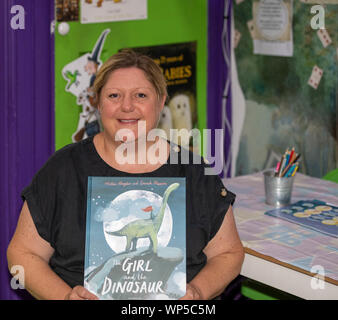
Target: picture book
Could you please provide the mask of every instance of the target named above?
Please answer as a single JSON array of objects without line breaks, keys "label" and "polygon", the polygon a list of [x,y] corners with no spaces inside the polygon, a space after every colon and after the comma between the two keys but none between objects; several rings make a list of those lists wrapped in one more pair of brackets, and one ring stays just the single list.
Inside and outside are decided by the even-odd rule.
[{"label": "picture book", "polygon": [[302,200],[288,206],[272,210],[265,212],[265,214],[292,222],[333,237],[338,237],[338,207],[318,200]]},{"label": "picture book", "polygon": [[185,178],[141,177],[89,177],[88,181],[84,278],[84,287],[103,300],[175,300],[185,295],[186,287],[186,191]]}]

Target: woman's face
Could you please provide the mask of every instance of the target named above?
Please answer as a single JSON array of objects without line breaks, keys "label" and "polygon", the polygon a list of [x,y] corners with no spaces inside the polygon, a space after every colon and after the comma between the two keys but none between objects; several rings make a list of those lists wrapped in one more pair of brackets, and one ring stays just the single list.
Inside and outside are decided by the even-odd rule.
[{"label": "woman's face", "polygon": [[165,97],[159,101],[155,88],[147,79],[143,71],[135,67],[117,69],[111,73],[106,83],[102,88],[99,101],[99,108],[101,115],[102,124],[106,133],[115,141],[115,137],[120,129],[128,129],[132,131],[136,141],[140,136],[138,129],[139,121],[145,121],[146,129],[146,133],[157,126],[159,115],[164,105]]}]

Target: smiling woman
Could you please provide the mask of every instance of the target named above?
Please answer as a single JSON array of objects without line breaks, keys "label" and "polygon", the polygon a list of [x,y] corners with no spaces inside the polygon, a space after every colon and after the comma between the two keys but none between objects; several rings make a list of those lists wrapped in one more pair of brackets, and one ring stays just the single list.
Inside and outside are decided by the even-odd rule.
[{"label": "smiling woman", "polygon": [[98,107],[101,117],[102,124],[104,128],[103,137],[111,143],[113,148],[116,144],[115,137],[118,130],[127,128],[132,131],[136,140],[138,137],[138,121],[145,121],[146,125],[146,134],[153,128],[157,126],[159,115],[164,105],[165,96],[159,101],[155,89],[145,76],[143,71],[135,67],[131,67],[117,70],[111,73],[101,91],[98,101]]},{"label": "smiling woman", "polygon": [[[188,151],[188,162],[153,161],[148,157],[143,158],[142,151],[147,154],[156,143],[162,146],[159,150],[167,155],[165,161],[176,155],[179,160],[184,149],[159,137],[151,141],[144,139],[145,147],[139,148],[139,142],[156,126],[167,96],[165,79],[159,67],[148,57],[137,54],[131,51],[122,51],[110,58],[101,68],[96,78],[94,86],[104,131],[96,135],[58,150],[37,173],[30,184],[21,193],[24,203],[16,230],[7,251],[9,269],[15,265],[23,265],[25,272],[25,288],[37,299],[70,299],[74,300],[97,299],[95,295],[83,287],[84,281],[84,271],[86,227],[85,214],[88,202],[86,190],[91,177],[99,177],[182,178],[186,181],[186,207],[184,211],[186,220],[186,294],[180,299],[213,299],[222,293],[227,285],[239,274],[244,255],[242,246],[236,228],[232,210],[236,195],[225,189],[218,175],[205,175],[205,169],[210,168],[201,158],[198,164],[192,163],[196,156]],[[117,161],[119,147],[130,144],[118,138],[118,133],[126,129],[134,134],[135,162],[122,164]],[[168,226],[171,222],[163,215],[154,215],[157,227],[159,218]],[[138,130],[139,123],[145,123],[144,133]],[[141,203],[139,208],[148,210],[149,203]],[[108,228],[111,235],[115,230],[116,224]],[[142,216],[143,225],[151,225]],[[134,197],[129,195],[128,200]],[[134,201],[129,207],[135,205]]]},{"label": "smiling woman", "polygon": [[[104,131],[95,136],[93,141],[97,151],[103,160],[115,168],[134,173],[153,171],[163,164],[167,160],[169,153],[169,145],[162,139],[157,139],[158,149],[167,151],[166,156],[158,157],[161,161],[154,159],[146,159],[149,154],[145,154],[145,149],[149,149],[154,142],[147,139],[148,132],[157,126],[160,114],[164,106],[167,96],[166,82],[161,70],[157,64],[147,56],[136,53],[132,50],[126,49],[114,55],[103,64],[98,73],[94,85],[94,91],[96,95],[97,107],[100,113],[101,121]],[[136,142],[139,139],[138,143],[133,145],[136,149],[129,148],[128,162],[115,161],[124,157],[120,154],[126,150],[118,147],[125,142]],[[147,147],[137,149],[141,145]],[[139,129],[144,126],[144,130]]]}]

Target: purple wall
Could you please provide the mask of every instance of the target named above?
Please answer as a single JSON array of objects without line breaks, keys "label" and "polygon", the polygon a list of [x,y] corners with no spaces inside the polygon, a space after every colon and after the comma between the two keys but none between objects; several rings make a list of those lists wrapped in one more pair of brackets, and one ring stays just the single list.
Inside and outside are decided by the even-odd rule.
[{"label": "purple wall", "polygon": [[[0,299],[21,299],[27,295],[24,290],[12,290],[10,286],[10,275],[7,268],[6,251],[9,242],[14,232],[22,204],[20,192],[30,181],[33,175],[54,151],[54,80],[53,37],[50,33],[50,24],[54,12],[53,0],[0,0],[0,39],[5,40],[0,43],[0,93],[0,104],[2,112],[0,119],[0,177],[1,184],[0,201],[1,214],[0,245]],[[15,5],[22,5],[25,10],[25,29],[12,30],[10,22],[13,15],[10,8]]]},{"label": "purple wall", "polygon": [[[230,77],[230,66],[226,65],[222,49],[222,41],[226,41],[226,51],[230,60],[230,40],[231,14],[232,0],[208,0],[208,63],[207,108],[208,112],[207,117],[207,127],[211,129],[224,129],[224,156],[225,162],[230,155],[230,149],[231,133],[222,120],[222,102],[226,80],[229,75]],[[231,126],[231,85],[228,91],[229,92],[223,112]],[[222,37],[223,27],[226,22],[229,33],[225,34],[225,39]],[[222,176],[230,177],[231,166],[229,166]],[[212,144],[212,151],[216,147]],[[224,15],[228,17],[228,19],[224,19]]]}]

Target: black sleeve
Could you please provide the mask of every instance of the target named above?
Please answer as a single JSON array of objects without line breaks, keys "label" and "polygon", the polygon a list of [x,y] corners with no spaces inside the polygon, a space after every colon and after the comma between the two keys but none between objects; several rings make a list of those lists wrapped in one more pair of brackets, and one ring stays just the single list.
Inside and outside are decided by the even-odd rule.
[{"label": "black sleeve", "polygon": [[222,181],[218,175],[206,175],[205,172],[206,165],[196,165],[193,173],[193,183],[192,185],[194,197],[193,199],[194,203],[194,207],[198,214],[200,223],[202,224],[209,242],[214,236],[215,236],[219,229],[230,206],[234,204],[236,195],[225,188]]},{"label": "black sleeve", "polygon": [[26,201],[35,226],[39,235],[53,246],[53,237],[52,230],[53,218],[55,214],[58,194],[60,188],[58,188],[58,180],[57,167],[54,163],[53,159],[50,159],[38,172],[33,178],[31,182],[21,193],[22,201]]}]

